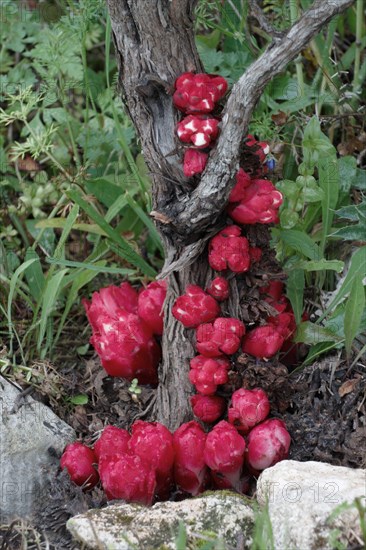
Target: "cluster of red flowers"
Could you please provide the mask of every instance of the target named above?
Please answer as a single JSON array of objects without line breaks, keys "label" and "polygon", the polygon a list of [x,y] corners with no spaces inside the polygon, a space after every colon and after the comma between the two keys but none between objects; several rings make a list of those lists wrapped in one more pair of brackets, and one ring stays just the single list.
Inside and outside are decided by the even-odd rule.
[{"label": "cluster of red flowers", "polygon": [[167,500],[176,489],[186,494],[196,495],[209,488],[229,488],[246,493],[251,476],[287,457],[290,443],[290,437],[282,421],[275,419],[265,420],[269,413],[269,403],[266,395],[261,389],[253,390],[239,390],[233,394],[232,407],[229,411],[229,422],[221,421],[207,434],[197,421],[186,422],[172,434],[163,424],[135,421],[130,432],[113,426],[106,426],[93,449],[80,442],[71,443],[67,446],[61,459],[61,468],[67,470],[73,482],[86,489],[90,489],[100,482],[108,500],[120,499],[150,505],[155,501]]},{"label": "cluster of red flowers", "polygon": [[83,300],[88,319],[92,327],[93,333],[90,341],[100,357],[103,366],[109,375],[123,377],[129,380],[137,378],[141,384],[157,384],[157,369],[161,356],[161,349],[155,337],[161,335],[163,330],[163,315],[162,310],[166,294],[166,281],[156,281],[151,283],[139,293],[127,282],[122,283],[119,287],[111,286],[101,289],[93,294],[91,302]]},{"label": "cluster of red flowers", "polygon": [[[205,290],[196,285],[188,285],[183,295],[177,298],[172,308],[173,315],[188,329],[195,329],[197,355],[190,360],[189,378],[197,392],[191,399],[193,414],[202,422],[211,424],[222,419],[207,433],[197,421],[186,422],[173,434],[162,424],[136,421],[130,432],[111,426],[106,427],[93,449],[79,442],[68,445],[61,460],[61,467],[67,469],[72,480],[85,488],[91,488],[100,482],[108,499],[123,499],[148,505],[154,501],[167,499],[177,488],[184,493],[196,495],[207,488],[232,488],[239,492],[247,492],[250,477],[288,456],[290,437],[283,422],[277,419],[268,419],[270,408],[268,397],[262,389],[240,389],[234,392],[228,407],[225,399],[216,393],[220,386],[228,382],[232,356],[241,351],[263,359],[271,357],[290,341],[296,327],[290,304],[283,294],[283,284],[276,280],[260,290],[272,313],[276,311],[277,315],[269,314],[266,324],[247,331],[242,321],[231,317],[223,317],[220,304],[230,297],[230,283],[224,272],[231,271],[237,276],[248,271],[253,264],[261,260],[262,250],[251,245],[238,225],[228,225],[210,240],[208,252],[208,261],[212,269],[221,273],[213,279]],[[138,293],[127,281],[118,287],[111,286],[93,294],[91,302],[83,301],[93,332],[91,341],[109,375],[123,377],[129,380],[137,378],[140,384],[157,384],[157,366],[161,357],[159,338],[163,331],[163,309],[167,288],[166,281],[155,281]],[[211,114],[227,91],[227,81],[221,76],[185,73],[176,80],[173,102],[186,116],[178,124],[177,133],[180,140],[190,145],[185,151],[183,168],[186,178],[204,171],[209,151],[218,135],[220,120]],[[251,176],[241,168],[236,177],[236,184],[229,197],[228,214],[239,225],[277,223],[282,196],[269,180],[261,179],[258,170]],[[245,142],[263,166],[264,174],[269,145],[248,135]]]}]

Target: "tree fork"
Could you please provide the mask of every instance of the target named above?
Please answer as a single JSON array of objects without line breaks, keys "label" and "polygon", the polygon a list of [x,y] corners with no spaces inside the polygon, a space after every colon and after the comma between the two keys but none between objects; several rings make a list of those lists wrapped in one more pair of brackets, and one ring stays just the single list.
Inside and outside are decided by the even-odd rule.
[{"label": "tree fork", "polygon": [[[202,72],[203,68],[194,42],[193,15],[196,0],[107,0],[110,15],[119,71],[119,84],[123,100],[140,138],[145,159],[151,173],[153,212],[165,249],[165,265],[161,276],[169,276],[169,289],[165,307],[165,325],[163,339],[163,361],[159,373],[160,384],[157,393],[156,418],[173,430],[192,417],[189,397],[194,392],[188,379],[189,360],[194,354],[191,331],[186,331],[172,316],[171,307],[176,297],[184,292],[187,284],[192,283],[205,287],[212,275],[203,252],[208,238],[221,228],[223,212],[238,169],[239,150],[253,111],[266,84],[286,67],[333,16],[340,13],[353,4],[354,0],[319,0],[281,37],[276,36],[275,41],[248,69],[234,86],[229,96],[223,113],[221,133],[198,185],[194,188],[183,175],[180,148],[175,132],[178,114],[172,103],[171,94],[175,79],[182,73],[188,71]],[[238,316],[238,302],[236,288],[234,283],[229,308],[230,314]],[[255,18],[263,22],[257,2],[251,2]]]}]

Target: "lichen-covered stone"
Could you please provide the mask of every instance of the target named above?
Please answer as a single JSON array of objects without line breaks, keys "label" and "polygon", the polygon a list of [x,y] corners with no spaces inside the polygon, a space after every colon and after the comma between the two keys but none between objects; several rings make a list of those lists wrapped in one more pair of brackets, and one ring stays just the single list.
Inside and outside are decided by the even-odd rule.
[{"label": "lichen-covered stone", "polygon": [[220,537],[228,547],[232,546],[236,547],[239,539],[244,542],[244,548],[250,548],[250,535],[254,519],[254,514],[249,500],[226,490],[225,492],[212,492],[193,499],[189,499],[179,502],[170,502],[158,503],[150,508],[134,504],[114,504],[102,509],[89,510],[86,514],[75,516],[68,521],[67,527],[75,539],[84,543],[91,548],[99,549],[128,550],[133,547],[151,549],[175,549],[175,539],[178,533],[180,522],[183,522],[186,528],[188,540],[194,540],[197,535],[210,539],[214,536]]},{"label": "lichen-covered stone", "polygon": [[357,542],[357,537],[361,537],[360,520],[358,511],[352,504],[356,498],[360,498],[365,507],[366,485],[366,471],[361,469],[351,469],[313,461],[300,462],[290,460],[281,462],[274,466],[263,471],[259,478],[257,486],[257,498],[260,505],[268,504],[269,516],[272,526],[275,550],[294,549],[305,550],[326,550],[334,548],[335,539],[347,547]]},{"label": "lichen-covered stone", "polygon": [[0,469],[1,473],[0,494],[0,523],[6,523],[17,517],[24,518],[35,518],[39,510],[46,507],[51,497],[50,492],[51,481],[55,478],[59,465],[58,457],[67,443],[73,441],[76,437],[74,430],[57,417],[48,407],[27,396],[19,404],[20,390],[0,375]]}]

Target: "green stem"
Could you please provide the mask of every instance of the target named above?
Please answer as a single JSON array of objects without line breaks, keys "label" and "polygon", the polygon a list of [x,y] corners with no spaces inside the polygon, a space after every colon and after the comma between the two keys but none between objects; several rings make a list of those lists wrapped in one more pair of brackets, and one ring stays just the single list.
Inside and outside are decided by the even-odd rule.
[{"label": "green stem", "polygon": [[361,60],[362,47],[363,27],[364,22],[363,13],[363,0],[357,0],[356,9],[356,36],[355,51],[354,72],[353,83],[352,85],[354,93],[358,89],[359,85],[359,75]]},{"label": "green stem", "polygon": [[[303,98],[304,92],[304,82],[303,67],[300,55],[295,61],[296,69],[296,73],[298,82],[299,90],[299,96]],[[298,4],[298,0],[290,0],[290,17],[292,26],[300,17],[300,12]]]}]

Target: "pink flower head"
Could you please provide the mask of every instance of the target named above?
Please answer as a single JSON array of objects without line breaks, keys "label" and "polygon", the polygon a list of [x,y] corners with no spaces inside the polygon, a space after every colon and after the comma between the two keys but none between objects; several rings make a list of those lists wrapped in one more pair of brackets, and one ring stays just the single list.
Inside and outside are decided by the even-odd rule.
[{"label": "pink flower head", "polygon": [[249,244],[247,238],[241,235],[241,229],[237,226],[233,225],[227,227],[222,230],[214,237],[210,240],[208,261],[212,269],[219,271],[229,269],[236,273],[241,273],[247,271],[250,265]]},{"label": "pink flower head", "polygon": [[76,485],[85,486],[85,489],[91,489],[97,484],[99,477],[94,465],[98,461],[92,449],[79,442],[74,442],[74,443],[67,445],[60,460],[61,470],[66,468],[71,479]]},{"label": "pink flower head", "polygon": [[202,421],[208,423],[213,423],[224,414],[226,407],[226,403],[224,398],[214,395],[203,395],[197,394],[191,397],[191,403],[194,415]]},{"label": "pink flower head", "polygon": [[193,143],[194,146],[198,148],[204,148],[209,146],[217,137],[219,120],[211,117],[211,118],[200,115],[189,115],[177,124],[177,135],[182,142],[189,143]]},{"label": "pink flower head", "polygon": [[287,458],[291,441],[291,437],[286,429],[284,422],[278,419],[269,419],[250,430],[248,438],[248,452],[247,457],[248,463],[253,470],[260,471],[274,465],[278,462]]},{"label": "pink flower head", "polygon": [[240,436],[234,427],[226,421],[220,421],[207,436],[204,454],[204,458],[207,465],[213,472],[220,473],[222,476],[234,489],[238,490],[238,486],[240,482],[241,473],[244,460],[245,442],[244,438]]},{"label": "pink flower head", "polygon": [[129,380],[137,378],[140,384],[157,384],[157,368],[161,355],[161,349],[153,337],[150,329],[141,318],[134,314],[124,312],[117,320],[106,313],[104,309],[99,309],[85,302],[86,313],[93,329],[93,334],[90,341],[101,359],[102,365],[109,375],[123,377]]},{"label": "pink flower head", "polygon": [[259,223],[266,224],[278,222],[278,211],[283,199],[282,195],[274,186],[271,181],[260,179],[252,179],[250,185],[243,190],[242,197],[239,203],[229,203],[228,212],[231,218],[236,222],[242,224],[252,224]]},{"label": "pink flower head", "polygon": [[214,297],[218,301],[223,301],[228,299],[229,295],[229,282],[224,278],[219,276],[214,278],[207,289],[207,293]]},{"label": "pink flower head", "polygon": [[223,354],[231,355],[237,352],[240,346],[241,340],[245,333],[245,326],[241,321],[235,318],[222,318],[218,317],[213,323],[200,325],[196,331],[196,337],[197,341],[196,348],[199,353],[207,357],[217,357]]},{"label": "pink flower head", "polygon": [[245,198],[246,194],[246,190],[251,184],[251,176],[247,173],[240,167],[236,175],[236,183],[229,196],[229,203],[236,203],[241,201]]},{"label": "pink flower head", "polygon": [[219,385],[227,383],[228,379],[228,371],[230,367],[230,364],[228,360],[224,358],[217,358],[213,359],[199,355],[190,360],[191,369],[189,373],[189,378],[192,384],[194,384],[198,392],[204,395],[212,395],[216,392],[218,384]]},{"label": "pink flower head", "polygon": [[266,419],[270,411],[270,404],[266,393],[262,389],[258,388],[251,390],[241,388],[233,393],[232,398],[232,404],[228,411],[228,419],[230,423],[234,425],[239,432],[246,433],[256,425]]},{"label": "pink flower head", "polygon": [[120,320],[124,319],[128,313],[137,313],[138,293],[128,282],[124,282],[118,287],[113,285],[100,289],[99,292],[94,292],[91,301],[83,299],[83,304],[87,314],[90,324],[94,330],[98,330],[98,324],[97,320],[100,315],[103,314],[111,319]]},{"label": "pink flower head", "polygon": [[220,314],[220,308],[215,299],[205,293],[203,289],[196,285],[188,285],[186,289],[186,293],[176,299],[172,309],[172,312],[175,318],[179,320],[186,328],[195,328],[200,324],[212,321]]},{"label": "pink flower head", "polygon": [[175,92],[173,96],[173,102],[176,107],[187,114],[196,113],[210,113],[214,108],[216,103],[225,95],[227,88],[227,82],[223,77],[214,75],[204,74],[184,73],[175,81]]},{"label": "pink flower head", "polygon": [[109,456],[102,456],[99,463],[99,472],[102,485],[108,500],[121,499],[134,503],[140,503],[146,505],[151,505],[153,500],[156,485],[155,472],[150,463],[143,460],[138,456],[126,453]]},{"label": "pink flower head", "polygon": [[163,425],[159,423],[138,420],[134,422],[129,446],[131,452],[150,464],[153,469],[156,473],[156,492],[160,498],[165,499],[169,497],[169,492],[172,480],[173,472],[174,456],[173,437],[169,430]]},{"label": "pink flower head", "polygon": [[183,164],[183,172],[186,177],[191,177],[197,174],[202,173],[205,168],[208,158],[208,154],[193,148],[189,148],[185,150]]},{"label": "pink flower head", "polygon": [[155,335],[161,335],[163,331],[163,307],[167,290],[167,284],[165,280],[155,281],[149,284],[138,296],[138,315],[142,318]]},{"label": "pink flower head", "polygon": [[268,318],[268,323],[272,325],[279,333],[285,340],[287,340],[292,337],[296,329],[295,317],[293,313],[284,311],[275,316]]},{"label": "pink flower head", "polygon": [[247,333],[244,338],[242,346],[242,350],[246,353],[253,355],[255,357],[263,359],[272,357],[279,351],[283,344],[284,338],[276,328],[271,323],[266,325],[255,328]]},{"label": "pink flower head", "polygon": [[176,484],[184,491],[195,496],[204,490],[207,469],[204,458],[204,451],[206,439],[206,434],[200,425],[195,421],[182,424],[174,433],[173,440],[175,453],[174,474]]},{"label": "pink flower head", "polygon": [[111,425],[107,425],[104,429],[100,437],[97,441],[94,446],[94,452],[98,461],[100,460],[101,456],[116,455],[128,452],[128,444],[130,439],[130,435],[127,430],[122,429]]}]

